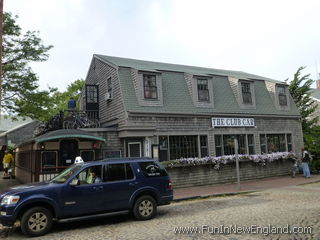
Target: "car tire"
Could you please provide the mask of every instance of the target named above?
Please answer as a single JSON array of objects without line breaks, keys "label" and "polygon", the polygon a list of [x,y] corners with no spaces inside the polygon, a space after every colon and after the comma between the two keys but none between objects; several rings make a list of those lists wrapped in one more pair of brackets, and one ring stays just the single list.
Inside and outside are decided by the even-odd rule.
[{"label": "car tire", "polygon": [[46,208],[42,207],[33,207],[25,212],[22,216],[21,221],[21,229],[24,234],[28,236],[34,237],[43,235],[50,231],[50,230],[52,226],[53,219],[51,211]]},{"label": "car tire", "polygon": [[156,216],[157,210],[157,206],[156,202],[154,198],[148,195],[146,195],[139,197],[135,202],[133,208],[133,213],[134,217],[138,220],[147,220],[151,219]]}]

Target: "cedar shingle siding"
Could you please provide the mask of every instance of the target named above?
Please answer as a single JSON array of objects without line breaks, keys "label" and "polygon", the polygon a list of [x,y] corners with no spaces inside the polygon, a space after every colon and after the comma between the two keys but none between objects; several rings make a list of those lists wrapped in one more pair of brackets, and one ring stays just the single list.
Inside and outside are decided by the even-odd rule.
[{"label": "cedar shingle siding", "polygon": [[[86,84],[99,84],[99,114],[102,127],[100,131],[110,131],[111,126],[119,139],[119,146],[113,145],[111,149],[104,145],[105,150],[121,150],[123,156],[127,156],[130,149],[129,143],[136,143],[135,147],[141,145],[142,156],[152,156],[159,144],[159,136],[199,136],[207,136],[209,155],[215,155],[215,135],[225,135],[254,134],[255,153],[260,153],[260,134],[292,134],[293,150],[298,153],[302,145],[302,133],[299,113],[289,93],[285,83],[267,78],[243,72],[204,68],[146,61],[98,55],[94,55],[86,80]],[[211,117],[255,118],[255,127],[231,127],[213,128],[211,124]],[[151,74],[156,76],[157,99],[145,99],[143,90],[143,74]],[[209,95],[208,101],[198,101],[197,79],[207,79]],[[241,81],[250,84],[251,98],[251,103],[244,103],[241,91]],[[284,106],[279,104],[277,85],[285,86],[288,104]],[[107,92],[107,80],[110,76],[112,80],[112,99],[106,100],[104,96]],[[159,146],[158,151],[170,158],[168,151]],[[85,111],[85,103],[82,101],[82,105]]]}]

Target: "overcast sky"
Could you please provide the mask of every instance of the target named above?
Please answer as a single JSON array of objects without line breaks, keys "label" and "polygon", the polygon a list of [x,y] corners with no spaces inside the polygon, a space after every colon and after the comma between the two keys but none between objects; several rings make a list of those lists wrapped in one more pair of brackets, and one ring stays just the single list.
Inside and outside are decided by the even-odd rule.
[{"label": "overcast sky", "polygon": [[50,57],[48,61],[31,65],[33,70],[39,75],[41,88],[57,87],[61,90],[65,90],[67,85],[77,79],[85,79],[93,54],[99,54],[196,66],[243,71],[283,81],[287,78],[291,78],[299,66],[306,66],[305,74],[310,73],[313,80],[317,77],[316,73],[320,71],[320,0],[297,1],[293,0],[229,0],[223,1],[207,0],[196,0],[192,1],[184,0],[4,0],[4,11],[19,15],[18,24],[25,30],[38,30],[45,44],[55,46],[50,51]]}]

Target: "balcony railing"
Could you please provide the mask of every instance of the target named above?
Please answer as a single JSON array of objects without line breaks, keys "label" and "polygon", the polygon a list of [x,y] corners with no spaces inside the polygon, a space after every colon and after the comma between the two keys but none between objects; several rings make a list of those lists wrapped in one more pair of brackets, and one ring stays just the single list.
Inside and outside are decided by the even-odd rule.
[{"label": "balcony railing", "polygon": [[47,132],[62,129],[67,129],[90,128],[98,128],[100,127],[99,116],[98,111],[78,111],[64,110],[51,117],[47,122],[40,124],[36,130],[34,132],[34,136],[38,136],[43,134]]}]

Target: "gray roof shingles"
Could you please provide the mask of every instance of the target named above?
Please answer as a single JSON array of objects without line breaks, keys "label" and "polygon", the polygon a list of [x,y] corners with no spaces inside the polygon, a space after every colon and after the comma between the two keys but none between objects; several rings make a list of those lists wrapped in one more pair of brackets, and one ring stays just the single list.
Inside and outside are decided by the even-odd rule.
[{"label": "gray roof shingles", "polygon": [[[267,78],[243,72],[205,68],[190,66],[172,64],[138,60],[123,58],[100,55],[93,55],[104,61],[120,67],[118,71],[121,88],[124,93],[124,104],[127,111],[145,112],[170,113],[219,114],[241,114],[264,115],[272,115],[299,116],[299,113],[293,101],[292,97],[290,97],[290,111],[281,111],[276,108],[265,85],[265,81],[284,84],[285,83]],[[131,78],[130,68],[146,71],[162,71],[163,106],[152,107],[139,105],[135,93],[132,79]],[[194,75],[217,75],[213,77],[214,79],[213,93],[214,99],[214,108],[195,107],[187,87],[186,82],[182,73],[190,73]],[[232,91],[228,80],[225,76],[232,76],[241,79],[255,79],[255,85],[256,109],[242,109],[240,108]]]}]

